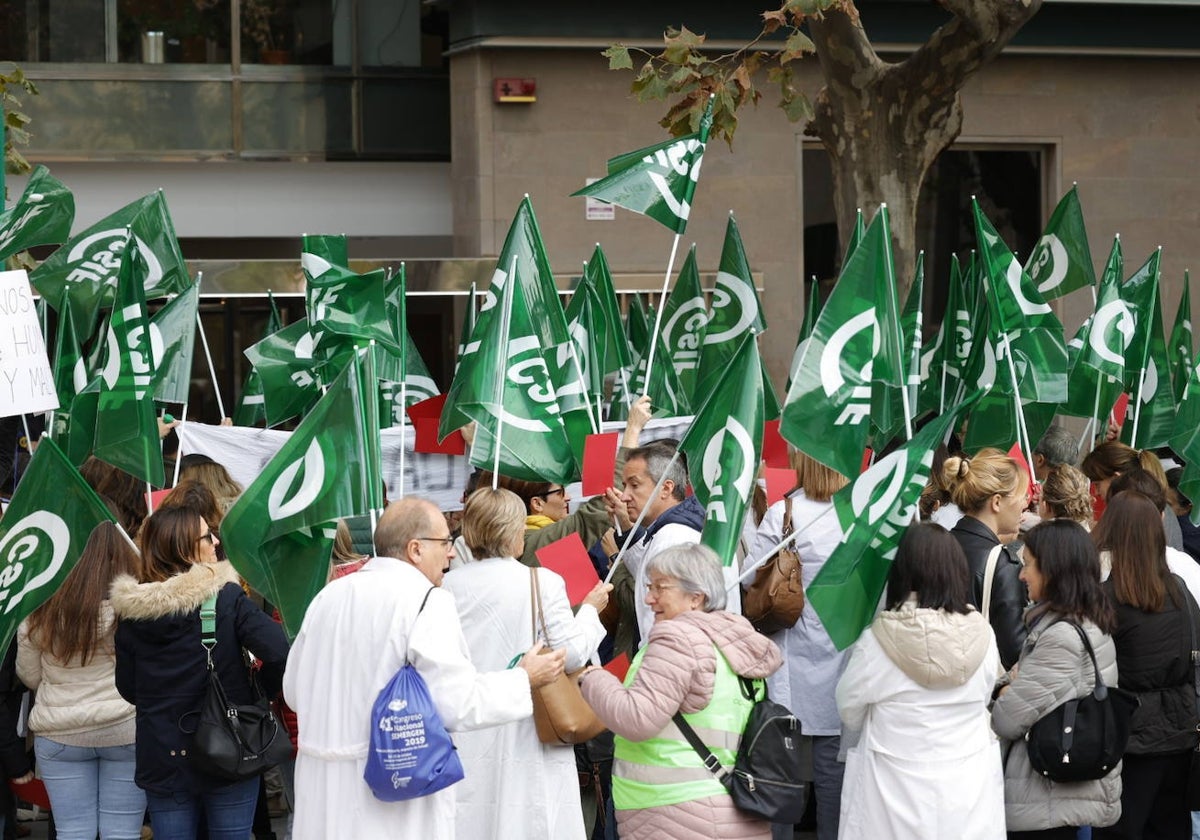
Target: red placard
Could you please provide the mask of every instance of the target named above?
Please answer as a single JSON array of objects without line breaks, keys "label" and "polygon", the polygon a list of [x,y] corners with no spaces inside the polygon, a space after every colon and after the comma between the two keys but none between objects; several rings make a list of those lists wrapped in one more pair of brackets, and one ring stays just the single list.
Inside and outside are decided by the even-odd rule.
[{"label": "red placard", "polygon": [[582,470],[582,495],[593,496],[603,494],[608,488],[613,486],[613,479],[620,434],[616,432],[587,435],[585,440]]},{"label": "red placard", "polygon": [[160,490],[154,491],[145,494],[149,511],[154,511],[158,510],[166,496],[170,493],[173,488],[168,488]]},{"label": "red placard", "polygon": [[768,468],[786,468],[790,467],[787,443],[782,437],[780,431],[780,419],[764,422],[762,449],[762,456]]},{"label": "red placard", "polygon": [[1030,465],[1025,458],[1018,443],[1014,443],[1007,454],[1011,458],[1027,473],[1028,481],[1027,495],[1030,499],[1033,497],[1036,480]]},{"label": "red placard", "polygon": [[22,784],[18,784],[10,780],[9,787],[18,798],[24,801],[37,806],[46,810],[50,810],[50,801],[44,783],[39,779],[34,778],[30,781]]},{"label": "red placard", "polygon": [[[1129,397],[1128,393],[1122,393],[1116,401],[1112,410],[1110,420],[1118,429],[1123,426],[1127,413],[1129,401]],[[1103,430],[1100,435],[1104,435]]]},{"label": "red placard", "polygon": [[791,469],[782,469],[767,467],[765,471],[767,504],[770,505],[783,499],[786,493],[796,486],[796,473]]},{"label": "red placard", "polygon": [[623,682],[631,664],[629,657],[626,653],[622,653],[603,666],[603,669],[611,673]]},{"label": "red placard", "polygon": [[461,431],[456,430],[439,443],[437,437],[439,421],[446,399],[446,394],[441,394],[409,406],[407,412],[413,424],[415,433],[414,452],[455,455],[464,455],[466,450],[466,443]]},{"label": "red placard", "polygon": [[542,566],[560,575],[565,581],[568,598],[572,606],[579,605],[599,581],[598,575],[584,546],[578,533],[573,532],[567,536],[536,550],[535,554]]},{"label": "red placard", "polygon": [[862,463],[860,469],[860,474],[867,471],[873,463],[874,451],[868,446],[864,451]]}]

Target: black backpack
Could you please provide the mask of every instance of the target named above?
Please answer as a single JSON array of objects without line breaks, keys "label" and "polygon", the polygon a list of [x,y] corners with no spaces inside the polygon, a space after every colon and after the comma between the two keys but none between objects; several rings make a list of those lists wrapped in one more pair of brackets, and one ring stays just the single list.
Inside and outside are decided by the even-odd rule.
[{"label": "black backpack", "polygon": [[[754,703],[742,734],[733,768],[725,769],[679,712],[672,719],[706,766],[730,792],[735,805],[744,812],[774,823],[793,824],[799,822],[805,810],[807,785],[803,778],[805,762],[800,722],[788,709],[768,698],[765,682],[761,680],[752,681],[738,676],[743,696]],[[762,698],[756,700],[757,688],[761,688]]]}]

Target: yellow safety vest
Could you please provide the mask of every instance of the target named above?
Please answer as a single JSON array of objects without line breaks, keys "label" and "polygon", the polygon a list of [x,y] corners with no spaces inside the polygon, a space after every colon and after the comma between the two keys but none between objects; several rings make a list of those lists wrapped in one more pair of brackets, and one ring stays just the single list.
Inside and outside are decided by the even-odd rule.
[{"label": "yellow safety vest", "polygon": [[[628,810],[670,805],[728,794],[727,789],[704,765],[700,757],[680,732],[673,720],[655,736],[643,741],[630,741],[618,735],[615,739],[615,760],[613,774],[613,796],[616,810]],[[705,709],[683,716],[725,768],[732,768],[740,739],[753,704],[743,696],[737,676],[718,648],[713,697]],[[635,657],[626,677],[625,685],[631,684],[639,668],[645,651],[644,647]]]}]

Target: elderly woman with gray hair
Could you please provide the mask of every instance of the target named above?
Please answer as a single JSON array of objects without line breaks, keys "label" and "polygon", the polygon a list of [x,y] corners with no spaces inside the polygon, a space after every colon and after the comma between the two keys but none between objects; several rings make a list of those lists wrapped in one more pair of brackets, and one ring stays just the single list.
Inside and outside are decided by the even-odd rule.
[{"label": "elderly woman with gray hair", "polygon": [[701,840],[705,838],[770,838],[771,826],[736,809],[726,788],[707,769],[671,719],[680,711],[724,765],[731,765],[752,703],[743,696],[738,677],[762,680],[781,666],[782,658],[775,644],[755,631],[744,617],[725,611],[726,596],[721,564],[714,551],[697,543],[670,547],[648,560],[645,602],[653,612],[654,622],[645,645],[635,658],[623,683],[602,669],[588,669],[581,678],[581,691],[598,716],[616,735],[613,795],[622,840],[670,837],[680,840]]}]

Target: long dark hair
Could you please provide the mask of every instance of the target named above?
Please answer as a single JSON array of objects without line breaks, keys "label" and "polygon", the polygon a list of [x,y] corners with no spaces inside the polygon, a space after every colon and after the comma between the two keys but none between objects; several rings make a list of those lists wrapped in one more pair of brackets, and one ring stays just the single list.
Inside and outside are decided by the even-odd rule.
[{"label": "long dark hair", "polygon": [[1106,633],[1111,633],[1115,627],[1115,613],[1101,586],[1100,577],[1101,572],[1099,554],[1088,532],[1076,522],[1067,519],[1046,520],[1030,530],[1025,537],[1025,550],[1034,556],[1038,570],[1043,578],[1042,602],[1052,611],[1078,621],[1089,620]]},{"label": "long dark hair", "polygon": [[103,522],[93,530],[76,564],[56,593],[28,617],[29,638],[40,648],[65,664],[78,656],[78,665],[86,665],[101,646],[111,646],[112,628],[104,639],[100,637],[98,618],[102,601],[106,600],[113,579],[122,574],[138,577],[140,564],[139,558],[133,547],[112,522]]},{"label": "long dark hair", "polygon": [[202,531],[201,525],[202,517],[193,509],[186,507],[159,507],[143,524],[139,537],[143,568],[143,581],[164,581],[191,568],[198,554],[197,547]]},{"label": "long dark hair", "polygon": [[901,540],[888,577],[886,600],[889,609],[898,609],[912,594],[916,595],[917,607],[944,610],[948,612],[963,614],[969,612],[970,575],[966,557],[958,541],[939,525],[931,523],[911,524]]},{"label": "long dark hair", "polygon": [[1153,502],[1142,494],[1128,490],[1115,495],[1109,502],[1101,519],[1092,535],[1096,546],[1111,553],[1111,576],[1117,602],[1148,612],[1163,612],[1168,594],[1175,605],[1182,605],[1182,599],[1166,563],[1164,534],[1161,515]]}]

